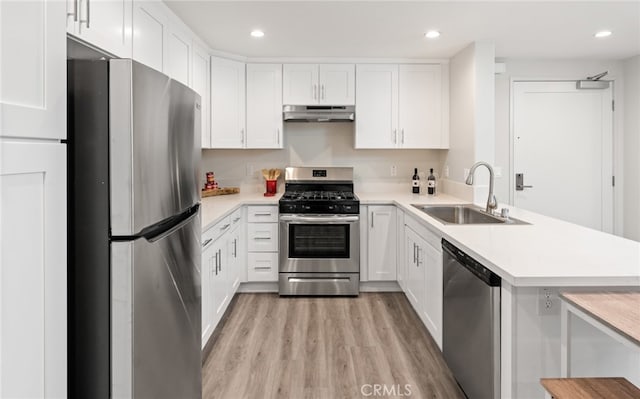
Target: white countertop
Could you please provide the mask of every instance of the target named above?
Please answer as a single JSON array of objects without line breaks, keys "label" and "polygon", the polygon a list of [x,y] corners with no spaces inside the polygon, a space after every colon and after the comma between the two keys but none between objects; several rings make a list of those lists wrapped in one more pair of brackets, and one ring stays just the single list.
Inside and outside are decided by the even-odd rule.
[{"label": "white countertop", "polygon": [[[406,213],[423,222],[426,227],[436,232],[515,286],[640,286],[640,243],[509,206],[510,216],[531,223],[530,225],[445,225],[414,208],[410,204],[466,203],[460,199],[443,194],[432,197],[407,193],[357,193],[362,205],[393,204],[402,208]],[[260,194],[242,194],[205,198],[202,202],[202,225],[204,231],[222,217],[243,205],[267,204],[277,205],[281,192],[273,197],[264,197]]]}]

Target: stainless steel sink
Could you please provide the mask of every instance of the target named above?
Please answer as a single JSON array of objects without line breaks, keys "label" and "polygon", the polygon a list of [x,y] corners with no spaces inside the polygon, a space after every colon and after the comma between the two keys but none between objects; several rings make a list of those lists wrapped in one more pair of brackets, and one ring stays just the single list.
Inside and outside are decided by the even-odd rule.
[{"label": "stainless steel sink", "polygon": [[456,224],[460,225],[479,224],[503,224],[507,225],[520,224],[529,224],[520,220],[513,218],[504,218],[489,214],[477,207],[469,204],[463,205],[431,205],[411,204],[416,208],[445,224]]}]

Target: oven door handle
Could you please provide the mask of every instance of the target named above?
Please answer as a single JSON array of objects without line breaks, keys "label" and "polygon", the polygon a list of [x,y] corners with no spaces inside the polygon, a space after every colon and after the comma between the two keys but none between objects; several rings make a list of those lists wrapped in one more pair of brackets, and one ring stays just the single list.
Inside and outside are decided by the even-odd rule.
[{"label": "oven door handle", "polygon": [[341,215],[323,216],[312,216],[290,215],[280,215],[280,221],[288,222],[309,223],[334,223],[338,224],[345,223],[354,223],[359,221],[360,217],[357,215],[351,215],[345,216]]}]

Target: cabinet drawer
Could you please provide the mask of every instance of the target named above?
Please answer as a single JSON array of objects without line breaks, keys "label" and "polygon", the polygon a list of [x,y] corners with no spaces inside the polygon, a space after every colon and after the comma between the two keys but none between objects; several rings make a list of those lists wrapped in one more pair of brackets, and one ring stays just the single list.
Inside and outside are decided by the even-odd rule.
[{"label": "cabinet drawer", "polygon": [[277,282],[278,280],[278,253],[248,253],[248,281]]},{"label": "cabinet drawer", "polygon": [[231,222],[229,217],[222,218],[220,221],[210,228],[203,232],[202,237],[202,242],[203,248],[208,245],[212,241],[214,241],[231,228]]},{"label": "cabinet drawer", "polygon": [[273,223],[278,221],[278,210],[277,206],[249,206],[247,211],[248,219],[248,223]]},{"label": "cabinet drawer", "polygon": [[247,228],[248,246],[248,251],[265,252],[278,252],[278,223],[249,223]]}]

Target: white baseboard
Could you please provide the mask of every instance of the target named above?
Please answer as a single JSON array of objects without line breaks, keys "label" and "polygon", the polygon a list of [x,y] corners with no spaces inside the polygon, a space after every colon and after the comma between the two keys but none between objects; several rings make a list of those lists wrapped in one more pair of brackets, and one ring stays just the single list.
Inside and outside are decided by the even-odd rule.
[{"label": "white baseboard", "polygon": [[[402,291],[400,287],[396,281],[366,281],[364,282],[360,281],[360,292],[397,292]],[[240,284],[237,292],[242,293],[278,293],[278,282],[244,282]]]}]

